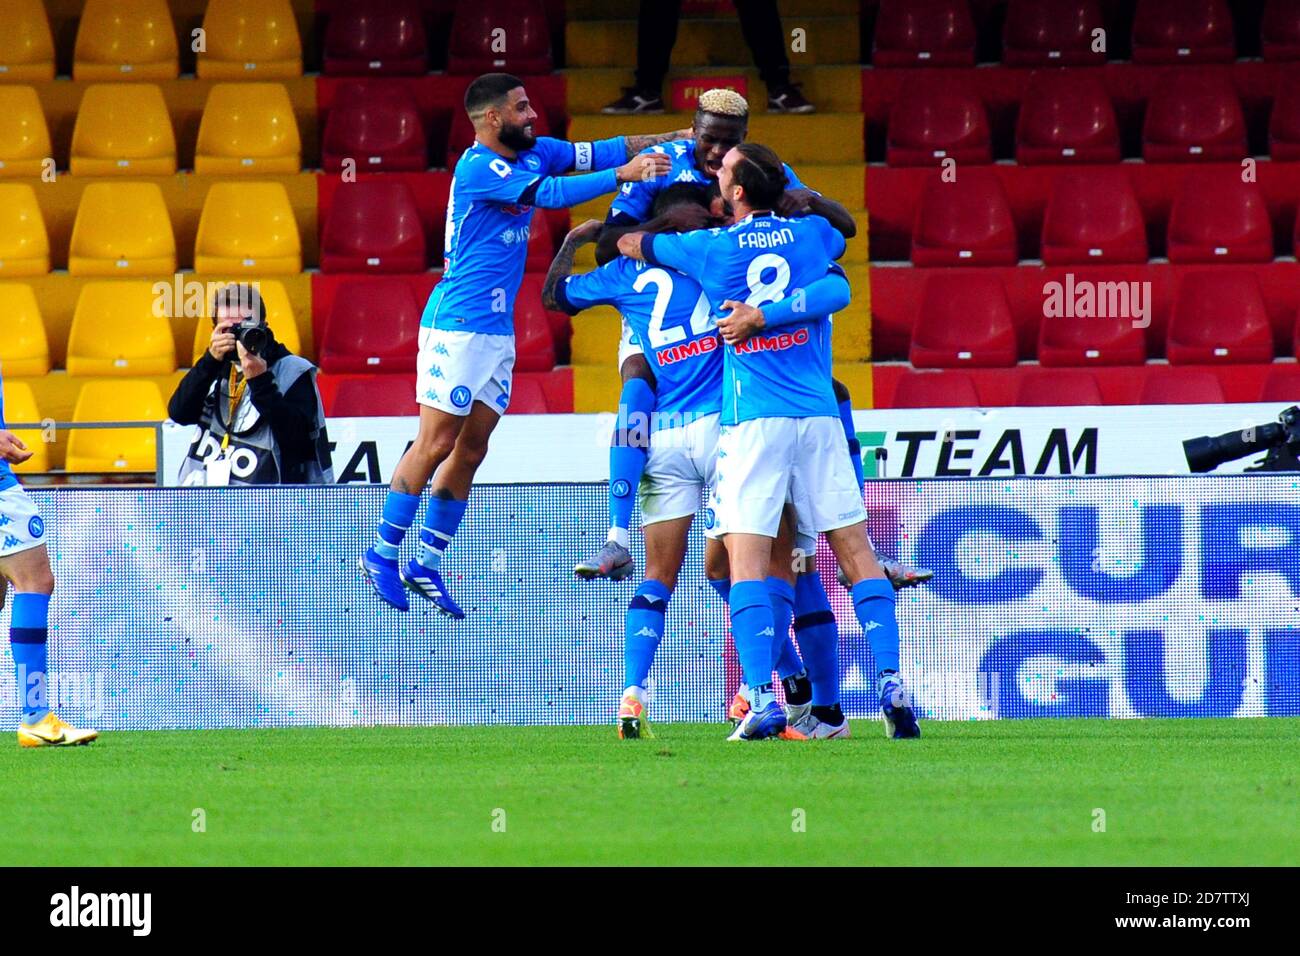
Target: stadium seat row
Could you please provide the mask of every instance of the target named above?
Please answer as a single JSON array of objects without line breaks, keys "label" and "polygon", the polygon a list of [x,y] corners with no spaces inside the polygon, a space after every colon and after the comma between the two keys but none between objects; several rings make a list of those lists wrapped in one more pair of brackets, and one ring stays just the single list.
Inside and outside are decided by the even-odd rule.
[{"label": "stadium seat row", "polygon": [[[920,308],[911,332],[909,360],[917,368],[1002,367],[1016,365],[1019,354],[1016,326],[1007,292],[998,274],[987,270],[936,272],[925,279]],[[1165,354],[1173,365],[1242,364],[1268,362],[1274,358],[1274,333],[1258,278],[1248,270],[1210,269],[1187,272],[1177,286],[1166,329]],[[1150,323],[1149,300],[1139,316],[1126,294],[1121,301],[1118,290],[1092,288],[1088,293],[1108,298],[1105,303],[1091,305],[1083,316],[1075,317],[1077,309],[1052,310],[1038,324],[1037,360],[1047,366],[1105,366],[1142,364],[1149,358],[1146,328]],[[1290,352],[1300,358],[1300,318],[1292,324]]]},{"label": "stadium seat row", "polygon": [[[1147,224],[1132,183],[1122,167],[1065,170],[1053,181],[1043,216],[1040,248],[1042,261],[1050,265],[1147,262],[1148,258]],[[1021,245],[1010,204],[1000,179],[988,169],[967,169],[956,182],[947,182],[937,173],[925,184],[915,213],[910,260],[916,266],[1009,265],[1017,262]],[[1169,260],[1176,263],[1265,262],[1273,260],[1276,250],[1270,212],[1260,185],[1243,181],[1240,169],[1206,171],[1187,177],[1170,207],[1165,248]],[[1296,229],[1286,246],[1300,254],[1300,217],[1296,217]]]},{"label": "stadium seat row", "polygon": [[[1046,369],[1029,366],[979,372],[901,370],[901,374],[891,375],[894,369],[886,367],[881,377],[896,377],[892,390],[877,395],[877,406],[900,408],[940,408],[1014,406],[1058,406],[1116,404],[1212,404],[1226,402],[1224,387],[1214,370],[1151,364],[1130,369],[1127,382],[1079,369]],[[1293,403],[1300,400],[1300,367],[1294,363],[1279,363],[1258,367],[1259,385],[1236,399],[1246,401]]]},{"label": "stadium seat row", "polygon": [[[1121,133],[1112,101],[1100,78],[1085,71],[1038,71],[1027,85],[1016,121],[1015,158],[1025,165],[1053,163],[1116,163],[1122,158]],[[1238,160],[1249,155],[1247,127],[1238,93],[1228,78],[1218,73],[1179,72],[1164,78],[1147,101],[1141,134],[1141,157],[1150,162]],[[993,142],[986,104],[974,90],[945,78],[917,75],[901,87],[891,107],[886,133],[886,162],[890,165],[932,165],[948,158],[960,163],[992,163]],[[1300,71],[1285,71],[1273,97],[1269,123],[1269,151],[1273,159],[1290,160],[1300,157]]]},{"label": "stadium seat row", "polygon": [[[166,0],[86,0],[78,28],[73,63],[73,79],[96,81],[175,79],[180,69],[177,32]],[[290,0],[208,0],[202,23],[202,46],[197,48],[197,76],[210,79],[253,80],[302,76],[304,51]],[[429,38],[422,6],[415,0],[387,0],[381,3],[333,5],[324,35],[323,72],[327,75],[418,75],[428,72],[430,60]],[[551,71],[550,26],[541,0],[465,0],[457,3],[449,37],[448,68],[453,73],[477,74],[494,68],[526,73],[546,73]],[[50,26],[42,0],[6,0],[0,8],[0,70],[7,79],[25,81],[54,79],[57,59]],[[512,25],[506,44],[498,32],[503,23]]]},{"label": "stadium seat row", "polygon": [[[121,429],[73,429],[68,433],[65,469],[71,473],[153,473],[156,467],[156,433],[152,427]],[[110,379],[88,381],[81,385],[72,418],[72,422],[160,422],[167,418],[166,401],[157,383],[149,380]],[[27,382],[6,379],[3,383],[3,398],[7,422],[14,423],[36,423],[44,420],[31,387]],[[31,459],[14,469],[21,474],[50,471],[50,447],[38,430],[17,429],[16,433],[34,454]]]},{"label": "stadium seat row", "polygon": [[[1111,24],[1098,0],[1008,0],[1002,32],[1002,63],[1011,66],[1103,64],[1118,45],[1104,42]],[[872,62],[875,67],[968,66],[976,62],[978,31],[968,0],[881,0],[874,33]],[[1133,61],[1152,64],[1226,62],[1238,56],[1232,12],[1225,0],[1137,0],[1130,37]],[[1267,4],[1259,32],[1263,53],[1267,59],[1300,59],[1300,10],[1293,4],[1276,0]],[[990,9],[995,4],[979,4]]]}]

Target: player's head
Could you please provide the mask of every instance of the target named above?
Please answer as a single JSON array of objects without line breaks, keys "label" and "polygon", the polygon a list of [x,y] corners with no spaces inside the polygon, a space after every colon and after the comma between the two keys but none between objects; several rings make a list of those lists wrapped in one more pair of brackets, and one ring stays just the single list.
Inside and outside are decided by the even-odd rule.
[{"label": "player's head", "polygon": [[730,89],[719,88],[706,91],[700,96],[693,126],[695,145],[695,164],[707,177],[716,178],[719,174],[723,159],[729,150],[743,142],[747,134],[748,116],[748,104],[744,97]]},{"label": "player's head", "polygon": [[529,149],[537,143],[532,124],[537,118],[520,79],[507,73],[490,73],[477,77],[466,89],[464,105],[479,137],[493,137],[507,148],[517,151]]},{"label": "player's head", "polygon": [[754,143],[742,143],[727,153],[719,177],[722,197],[743,215],[742,210],[769,210],[775,207],[785,191],[787,180],[783,164],[778,155],[768,147]]},{"label": "player's head", "polygon": [[221,287],[214,295],[212,307],[212,318],[214,325],[224,324],[228,326],[237,325],[251,318],[257,318],[262,326],[267,325],[267,312],[265,303],[256,284],[242,283],[231,283]]},{"label": "player's head", "polygon": [[705,210],[710,210],[708,187],[696,183],[680,182],[671,185],[659,191],[655,198],[652,211],[653,217],[659,217],[672,208],[683,205],[696,205]]}]

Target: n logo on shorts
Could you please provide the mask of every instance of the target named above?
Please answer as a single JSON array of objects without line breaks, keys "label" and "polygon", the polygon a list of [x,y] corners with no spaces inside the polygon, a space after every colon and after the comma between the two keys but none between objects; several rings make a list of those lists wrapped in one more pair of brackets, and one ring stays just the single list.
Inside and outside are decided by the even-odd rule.
[{"label": "n logo on shorts", "polygon": [[33,538],[40,538],[44,533],[45,528],[43,520],[40,516],[33,516],[29,521],[28,527],[29,535]]},{"label": "n logo on shorts", "polygon": [[470,391],[466,386],[458,386],[450,392],[450,399],[453,405],[460,409],[468,406],[472,399]]}]

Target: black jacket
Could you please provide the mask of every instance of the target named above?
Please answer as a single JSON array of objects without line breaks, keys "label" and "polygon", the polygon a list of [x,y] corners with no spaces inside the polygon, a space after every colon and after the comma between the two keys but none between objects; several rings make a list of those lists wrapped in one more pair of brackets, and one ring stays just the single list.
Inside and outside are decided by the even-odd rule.
[{"label": "black jacket", "polygon": [[[268,365],[268,371],[249,381],[251,402],[265,421],[269,422],[275,440],[279,447],[284,475],[296,474],[302,464],[316,457],[312,434],[315,429],[318,398],[313,375],[305,374],[298,378],[286,395],[281,393],[270,370],[275,363],[291,352],[273,339],[264,358]],[[206,399],[214,382],[229,375],[233,359],[217,360],[207,350],[179,384],[169,403],[168,410],[171,419],[181,425],[200,424]]]}]

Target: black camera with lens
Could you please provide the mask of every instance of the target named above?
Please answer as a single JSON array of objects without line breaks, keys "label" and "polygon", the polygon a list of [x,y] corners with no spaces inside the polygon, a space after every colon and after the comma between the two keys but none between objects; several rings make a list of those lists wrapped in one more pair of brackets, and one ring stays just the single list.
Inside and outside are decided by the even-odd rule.
[{"label": "black camera with lens", "polygon": [[269,331],[258,316],[251,316],[244,319],[230,330],[240,344],[251,354],[261,356],[269,342]]},{"label": "black camera with lens", "polygon": [[1195,473],[1209,472],[1224,463],[1259,453],[1266,453],[1266,457],[1245,471],[1300,471],[1300,406],[1291,406],[1280,413],[1278,423],[1270,423],[1216,436],[1206,436],[1183,441],[1183,447],[1190,470]]}]

